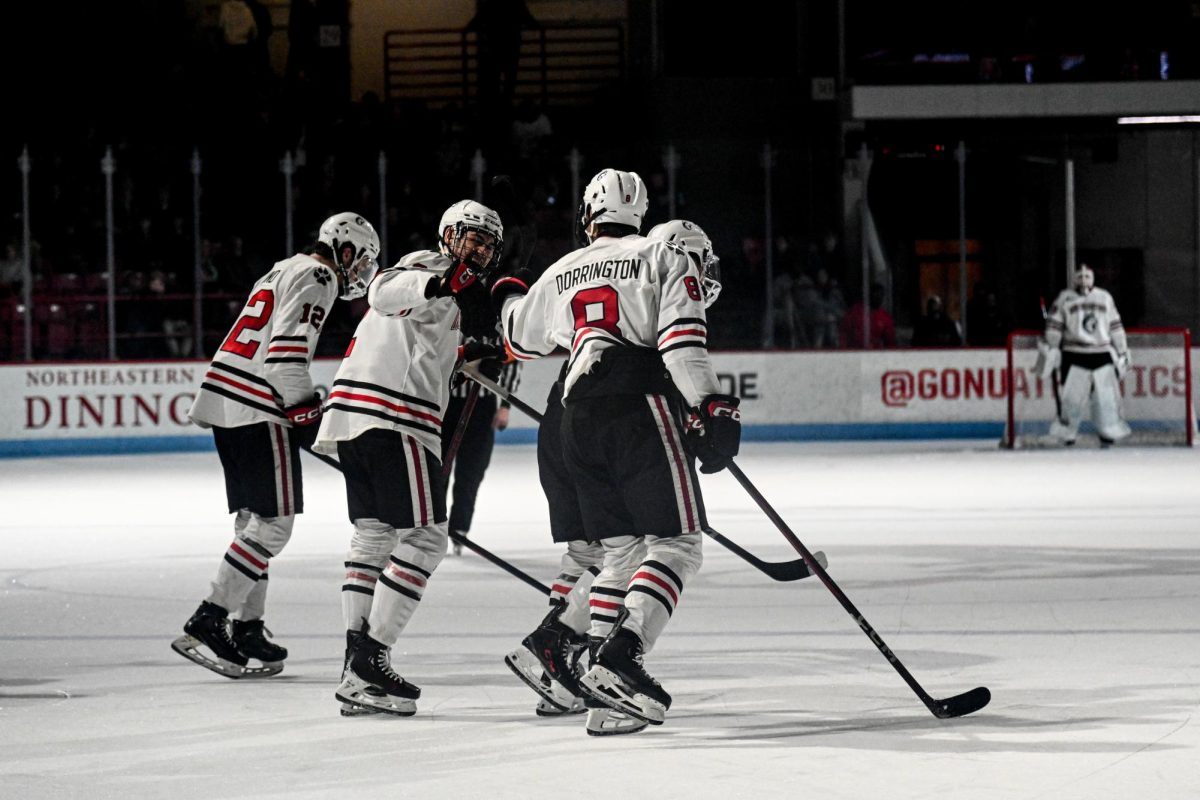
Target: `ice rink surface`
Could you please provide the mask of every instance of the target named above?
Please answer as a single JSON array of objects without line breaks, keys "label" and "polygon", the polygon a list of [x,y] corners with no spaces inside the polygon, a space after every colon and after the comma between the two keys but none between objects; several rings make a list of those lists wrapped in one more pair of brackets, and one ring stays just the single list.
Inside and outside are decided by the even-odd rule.
[{"label": "ice rink surface", "polygon": [[[773,583],[710,540],[705,563],[646,666],[675,698],[666,724],[632,736],[588,738],[581,718],[535,718],[533,697],[501,660],[545,614],[544,597],[476,556],[448,557],[431,580],[422,606],[392,655],[397,670],[424,689],[415,718],[341,719],[334,696],[344,645],[338,592],[349,531],[340,476],[305,456],[306,507],[288,549],[272,563],[267,625],[292,653],[282,676],[233,682],[184,661],[168,646],[206,591],[232,533],[216,453],[0,460],[0,798],[514,797],[681,798],[902,798],[1197,798],[1200,787],[1200,453],[1177,448],[1006,452],[987,442],[924,443],[746,444],[739,463],[809,548],[827,552],[832,576],[924,687],[937,698],[987,685],[994,701],[972,717],[943,721],[933,718],[820,582]],[[472,536],[546,582],[555,575],[559,550],[550,544],[531,446],[498,447],[481,493]],[[712,526],[763,557],[782,561],[795,555],[728,473],[702,479]]]}]

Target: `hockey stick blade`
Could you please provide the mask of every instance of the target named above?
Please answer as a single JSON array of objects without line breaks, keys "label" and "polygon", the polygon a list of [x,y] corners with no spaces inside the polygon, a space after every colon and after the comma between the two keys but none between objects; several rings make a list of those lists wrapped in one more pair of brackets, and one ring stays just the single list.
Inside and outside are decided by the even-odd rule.
[{"label": "hockey stick blade", "polygon": [[985,707],[991,701],[991,692],[985,687],[978,687],[962,694],[940,700],[933,700],[929,705],[931,711],[940,719],[946,719],[966,716]]},{"label": "hockey stick blade", "polygon": [[[762,560],[742,548],[719,532],[711,528],[705,528],[704,532],[720,544],[775,581],[786,582],[794,581],[809,577],[813,574],[803,559],[784,562],[770,562]],[[812,555],[823,567],[827,567],[828,561],[823,551],[818,551]]]}]

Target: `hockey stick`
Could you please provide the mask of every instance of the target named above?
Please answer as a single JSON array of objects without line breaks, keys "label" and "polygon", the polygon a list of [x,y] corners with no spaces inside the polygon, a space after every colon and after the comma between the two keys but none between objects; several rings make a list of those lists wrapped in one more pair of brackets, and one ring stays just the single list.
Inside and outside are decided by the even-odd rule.
[{"label": "hockey stick", "polygon": [[[781,582],[789,582],[808,577],[813,574],[803,559],[784,562],[770,562],[760,559],[730,540],[718,531],[705,527],[703,531],[720,544],[772,579]],[[472,365],[465,365],[460,371],[469,378],[520,410],[532,419],[540,424],[543,418],[542,414],[479,372]],[[818,551],[815,557],[822,566],[828,564],[824,553]]]},{"label": "hockey stick", "polygon": [[[550,588],[514,565],[494,554],[467,538],[453,531],[448,531],[449,537],[457,543],[467,547],[490,562],[547,596],[551,594]],[[326,464],[341,472],[342,468],[340,464],[336,459],[308,448],[304,448],[306,452]]]},{"label": "hockey stick", "polygon": [[740,484],[802,557],[807,565],[851,616],[918,697],[937,718],[944,719],[964,716],[979,710],[988,704],[991,698],[990,691],[985,687],[979,687],[964,693],[943,699],[932,698],[915,679],[834,581],[737,465],[731,461],[728,468]]},{"label": "hockey stick", "polygon": [[452,472],[454,460],[460,447],[473,412],[478,400],[480,385],[473,382],[468,389],[468,394],[446,454],[442,468],[442,477],[444,481],[448,481]]}]

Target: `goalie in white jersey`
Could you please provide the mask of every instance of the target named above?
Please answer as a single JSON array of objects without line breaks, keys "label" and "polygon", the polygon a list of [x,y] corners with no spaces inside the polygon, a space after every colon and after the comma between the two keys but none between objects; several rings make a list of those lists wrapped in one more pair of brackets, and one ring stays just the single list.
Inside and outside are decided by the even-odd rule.
[{"label": "goalie in white jersey", "polygon": [[503,245],[503,228],[497,213],[478,203],[464,199],[448,208],[440,220],[438,250],[415,251],[378,275],[368,293],[370,308],[360,323],[334,379],[315,450],[338,455],[346,483],[349,517],[354,528],[341,595],[347,635],[344,677],[335,693],[346,716],[379,711],[404,716],[414,714],[421,690],[392,671],[389,652],[417,608],[429,579],[445,554],[448,539],[445,483],[442,477],[441,434],[452,375],[459,362],[504,355],[500,346],[462,341],[463,315],[485,315],[488,327],[496,324],[489,299],[480,279],[495,267]]},{"label": "goalie in white jersey", "polygon": [[[638,235],[648,204],[644,182],[637,174],[610,169],[599,172],[585,188],[579,224],[590,243],[557,261],[532,285],[521,275],[500,279],[493,289],[508,347],[518,360],[547,355],[560,346],[570,353],[563,383],[562,456],[576,493],[585,537],[603,546],[602,568],[590,588],[592,667],[578,682],[591,698],[647,724],[661,724],[672,699],[643,668],[642,658],[663,631],[687,582],[700,567],[704,510],[691,454],[700,458],[707,473],[723,469],[737,452],[740,438],[739,399],[722,394],[707,353],[702,268],[674,244]],[[676,399],[681,397],[694,416],[686,434]]]},{"label": "goalie in white jersey", "polygon": [[[210,594],[184,626],[185,634],[171,646],[188,659],[230,678],[280,672],[287,650],[265,639],[263,621],[270,559],[279,554],[291,537],[295,515],[304,511],[299,448],[311,445],[323,409],[308,370],[323,324],[337,297],[352,299],[363,296],[376,270],[380,246],[375,229],[361,216],[346,211],[322,222],[316,242],[297,255],[275,264],[253,287],[245,307],[213,359],[189,414],[195,424],[212,430],[224,472],[229,512],[235,513],[234,540],[225,553]],[[248,666],[250,658],[261,662],[261,666]]]},{"label": "goalie in white jersey", "polygon": [[1073,274],[1073,286],[1061,292],[1052,306],[1046,321],[1044,352],[1039,354],[1038,369],[1046,378],[1058,363],[1057,377],[1059,408],[1058,418],[1051,424],[1050,435],[1067,444],[1075,443],[1080,424],[1089,410],[1102,444],[1108,445],[1131,434],[1120,414],[1121,391],[1119,381],[1130,368],[1130,356],[1124,327],[1112,296],[1103,289],[1095,287],[1093,270],[1081,263]]}]

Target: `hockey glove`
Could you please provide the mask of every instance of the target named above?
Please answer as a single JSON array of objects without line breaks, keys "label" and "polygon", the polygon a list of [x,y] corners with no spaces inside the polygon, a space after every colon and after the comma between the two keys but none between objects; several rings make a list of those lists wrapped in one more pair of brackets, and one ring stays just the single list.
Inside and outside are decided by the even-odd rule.
[{"label": "hockey glove", "polygon": [[734,396],[713,394],[706,397],[691,415],[685,435],[691,451],[701,463],[700,472],[707,474],[716,473],[726,468],[739,451],[741,428],[739,405],[741,400]]},{"label": "hockey glove", "polygon": [[1115,363],[1115,370],[1118,380],[1122,380],[1128,372],[1131,366],[1131,359],[1129,351],[1125,351],[1118,354]]},{"label": "hockey glove", "polygon": [[509,275],[503,277],[496,281],[491,290],[492,304],[498,316],[502,310],[506,299],[511,296],[516,295],[522,296],[526,294],[535,281],[535,276],[529,269],[519,268]]},{"label": "hockey glove", "polygon": [[[436,284],[431,295],[429,287],[426,291],[426,296],[447,297],[456,297],[465,289],[474,284],[479,275],[478,271],[466,261],[462,261],[453,266],[436,279]],[[431,278],[430,286],[435,282]]]},{"label": "hockey glove", "polygon": [[312,448],[317,436],[323,411],[321,396],[315,393],[310,399],[299,403],[288,408],[284,412],[292,424],[293,434],[302,449],[308,450]]}]

